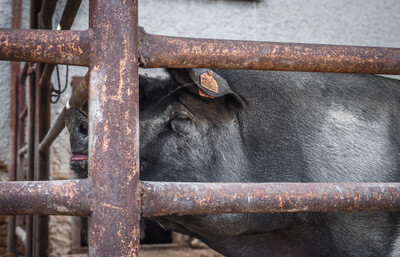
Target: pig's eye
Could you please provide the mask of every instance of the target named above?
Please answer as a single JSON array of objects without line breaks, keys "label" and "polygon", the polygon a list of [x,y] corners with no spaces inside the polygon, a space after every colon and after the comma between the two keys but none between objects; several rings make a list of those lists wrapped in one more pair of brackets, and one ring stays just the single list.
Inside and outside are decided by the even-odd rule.
[{"label": "pig's eye", "polygon": [[79,127],[79,132],[84,135],[87,136],[88,136],[88,132],[87,127],[81,124]]},{"label": "pig's eye", "polygon": [[186,115],[180,114],[175,114],[170,120],[170,126],[172,130],[180,132],[189,133],[192,126],[192,121],[190,117]]}]

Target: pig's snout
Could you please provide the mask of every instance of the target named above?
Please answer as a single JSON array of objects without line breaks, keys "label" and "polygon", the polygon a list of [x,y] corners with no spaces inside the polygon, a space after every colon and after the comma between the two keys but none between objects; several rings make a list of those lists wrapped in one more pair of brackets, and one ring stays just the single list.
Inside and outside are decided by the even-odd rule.
[{"label": "pig's snout", "polygon": [[86,114],[78,109],[74,108],[71,108],[66,111],[65,118],[65,123],[68,130],[70,134],[70,141],[72,156],[70,160],[70,164],[71,168],[79,178],[86,178],[88,175],[88,118]]}]

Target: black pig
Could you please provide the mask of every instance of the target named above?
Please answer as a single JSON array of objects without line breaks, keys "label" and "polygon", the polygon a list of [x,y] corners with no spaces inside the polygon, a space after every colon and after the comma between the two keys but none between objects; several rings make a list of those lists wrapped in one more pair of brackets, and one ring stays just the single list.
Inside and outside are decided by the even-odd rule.
[{"label": "black pig", "polygon": [[[371,75],[258,71],[192,69],[171,69],[171,78],[163,80],[140,76],[140,180],[187,182],[399,182],[400,143],[400,81]],[[229,214],[158,217],[157,221],[166,228],[199,238],[212,248],[227,256],[400,256],[396,249],[397,225],[400,213],[371,212],[367,213],[301,213]],[[75,135],[82,130],[70,126],[72,150],[86,144],[87,135]],[[86,154],[88,150],[74,151],[73,166],[82,161],[79,156]]]}]

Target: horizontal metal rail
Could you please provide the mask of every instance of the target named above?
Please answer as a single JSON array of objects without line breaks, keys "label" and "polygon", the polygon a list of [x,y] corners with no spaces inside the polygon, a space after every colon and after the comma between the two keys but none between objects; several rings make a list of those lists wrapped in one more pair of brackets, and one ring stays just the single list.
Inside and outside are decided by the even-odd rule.
[{"label": "horizontal metal rail", "polygon": [[[400,48],[368,47],[354,46],[267,42],[255,41],[222,40],[173,37],[148,34],[141,28],[139,38],[141,44],[139,49],[141,66],[145,68],[185,68],[202,67],[228,69],[284,70],[291,71],[326,72],[380,74],[400,75]],[[91,57],[90,44],[90,31],[53,31],[31,30],[0,29],[0,60],[25,61],[66,64],[82,66],[89,66]]]},{"label": "horizontal metal rail", "polygon": [[154,35],[146,33],[143,28],[140,28],[140,65],[145,68],[192,68],[197,67],[210,68],[233,69],[275,70],[321,72],[354,73],[383,74],[400,74],[400,48],[367,47],[292,43],[276,43],[272,42],[202,39],[188,38]]},{"label": "horizontal metal rail", "polygon": [[0,182],[0,215],[7,215],[11,214],[22,215],[38,214],[45,215],[68,215],[87,216],[90,214],[89,197],[89,191],[91,187],[90,179],[83,180],[73,180],[51,181],[37,181]]},{"label": "horizontal metal rail", "polygon": [[[198,183],[158,182],[142,181],[140,186],[142,198],[142,216],[182,215],[228,213],[294,212],[345,212],[368,211],[400,211],[400,183]],[[0,215],[17,214],[21,215],[32,214],[88,216],[94,203],[90,201],[89,196],[92,184],[90,178],[81,180],[47,181],[25,182],[0,182]]]},{"label": "horizontal metal rail", "polygon": [[91,54],[90,49],[90,40],[89,31],[60,31],[38,30],[14,29],[4,29],[4,28],[0,30],[0,60],[2,60],[36,62],[65,64],[81,66],[89,66]]},{"label": "horizontal metal rail", "polygon": [[142,181],[141,185],[142,191],[142,216],[146,217],[177,214],[182,215],[228,213],[245,213],[250,212],[254,213],[269,212],[345,212],[368,211],[400,211],[400,183],[188,183],[154,182]]}]

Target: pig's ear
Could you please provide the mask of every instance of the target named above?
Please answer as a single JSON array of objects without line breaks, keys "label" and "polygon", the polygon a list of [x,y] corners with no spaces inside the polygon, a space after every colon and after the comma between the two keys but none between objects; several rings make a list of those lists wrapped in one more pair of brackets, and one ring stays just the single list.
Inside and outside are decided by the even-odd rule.
[{"label": "pig's ear", "polygon": [[157,101],[169,92],[169,88],[165,85],[166,83],[162,80],[161,79],[146,77],[148,76],[139,75],[139,83],[140,109],[143,110],[148,106],[152,104],[156,101]]},{"label": "pig's ear", "polygon": [[194,68],[192,69],[168,69],[168,71],[177,82],[183,85],[188,84],[195,84],[197,88],[194,93],[195,93],[205,98],[214,98],[225,97],[229,101],[228,103],[231,108],[236,111],[241,111],[245,109],[246,105],[242,98],[232,90],[228,83],[224,78],[214,71],[210,69],[200,68]]},{"label": "pig's ear", "polygon": [[151,98],[149,96],[153,89],[153,85],[151,80],[145,76],[139,75],[139,94],[140,102],[139,100],[140,105],[140,109],[143,110],[145,106],[147,106],[148,103]]},{"label": "pig's ear", "polygon": [[179,84],[184,85],[193,84],[193,82],[189,74],[188,73],[189,69],[166,69],[166,71],[170,74],[172,78],[176,80]]}]

